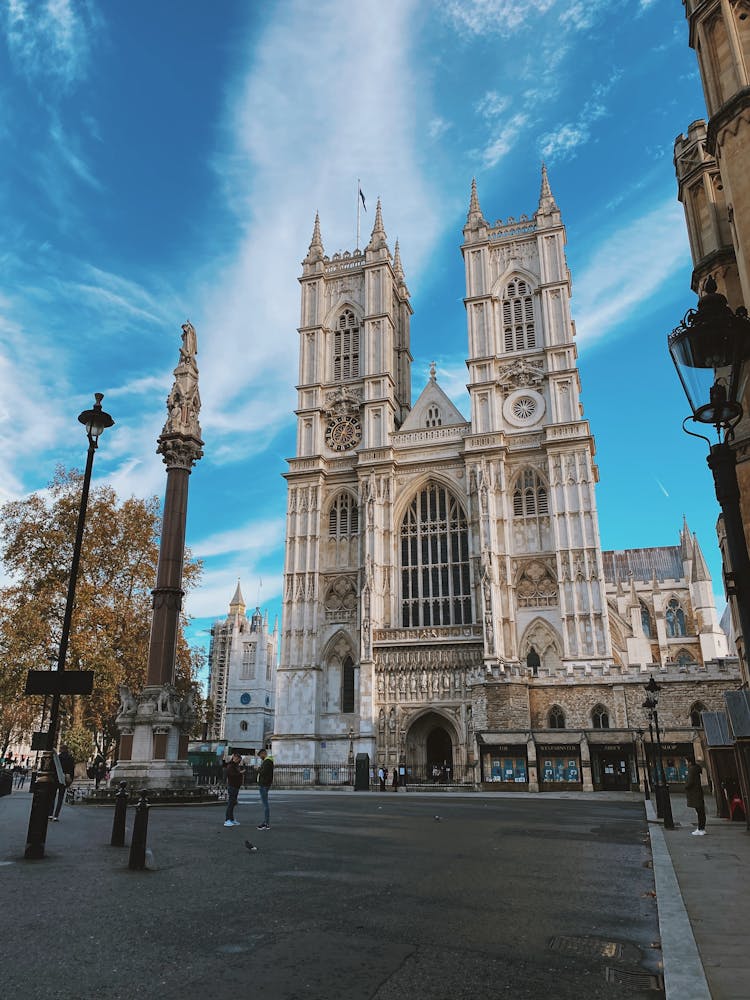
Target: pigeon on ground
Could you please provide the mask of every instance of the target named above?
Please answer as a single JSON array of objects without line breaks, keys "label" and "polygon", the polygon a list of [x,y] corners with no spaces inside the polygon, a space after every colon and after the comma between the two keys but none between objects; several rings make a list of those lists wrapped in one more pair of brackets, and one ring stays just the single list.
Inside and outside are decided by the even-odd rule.
[{"label": "pigeon on ground", "polygon": [[440,822],[441,818],[440,816],[436,814],[434,817],[434,820],[438,822]]},{"label": "pigeon on ground", "polygon": [[247,840],[245,840],[244,845],[250,853],[251,852],[257,852],[258,848]]}]

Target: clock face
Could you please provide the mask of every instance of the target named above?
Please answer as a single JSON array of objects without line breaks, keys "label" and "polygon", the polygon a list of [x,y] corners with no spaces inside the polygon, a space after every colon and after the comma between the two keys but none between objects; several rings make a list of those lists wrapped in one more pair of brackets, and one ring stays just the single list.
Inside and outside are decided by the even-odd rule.
[{"label": "clock face", "polygon": [[356,417],[347,416],[335,419],[330,422],[326,431],[326,443],[333,451],[345,451],[355,447],[360,442],[362,433],[360,424]]}]

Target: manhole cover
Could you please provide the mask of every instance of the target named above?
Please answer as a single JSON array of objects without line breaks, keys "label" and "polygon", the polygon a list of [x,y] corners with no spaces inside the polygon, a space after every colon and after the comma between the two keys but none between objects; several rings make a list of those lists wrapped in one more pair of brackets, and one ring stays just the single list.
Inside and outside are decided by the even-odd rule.
[{"label": "manhole cover", "polygon": [[606,982],[612,985],[622,986],[639,991],[664,991],[663,977],[659,974],[653,974],[640,970],[624,969],[612,967],[606,967],[605,972]]},{"label": "manhole cover", "polygon": [[550,950],[565,954],[587,957],[622,958],[622,945],[618,942],[612,942],[597,938],[577,937],[553,937],[548,944]]}]

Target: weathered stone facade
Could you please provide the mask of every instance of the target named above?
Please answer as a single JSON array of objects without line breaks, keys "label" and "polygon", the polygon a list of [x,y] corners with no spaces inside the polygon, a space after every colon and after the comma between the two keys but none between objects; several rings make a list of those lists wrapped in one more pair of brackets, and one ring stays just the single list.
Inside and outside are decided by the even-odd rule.
[{"label": "weathered stone facade", "polygon": [[538,789],[564,780],[571,787],[603,787],[614,749],[589,752],[589,733],[622,725],[628,747],[645,716],[630,698],[652,669],[679,680],[683,668],[728,655],[726,637],[719,627],[707,570],[697,542],[684,524],[679,545],[602,554],[598,526],[593,436],[582,412],[562,219],[544,170],[538,208],[532,217],[487,223],[473,184],[462,249],[465,265],[470,417],[466,420],[439,385],[435,367],[413,407],[410,394],[409,300],[398,245],[390,256],[379,204],[372,236],[365,251],[325,257],[318,218],[302,273],[297,455],[289,463],[284,608],[273,746],[278,762],[343,761],[349,748],[418,776],[444,769],[502,786],[510,782]]}]

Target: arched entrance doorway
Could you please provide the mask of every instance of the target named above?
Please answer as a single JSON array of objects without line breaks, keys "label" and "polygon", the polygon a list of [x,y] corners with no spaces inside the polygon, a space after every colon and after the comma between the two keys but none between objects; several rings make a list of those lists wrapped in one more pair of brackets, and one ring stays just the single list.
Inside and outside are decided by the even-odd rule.
[{"label": "arched entrance doorway", "polygon": [[453,776],[454,764],[458,749],[453,726],[443,717],[435,712],[430,712],[417,719],[409,729],[407,735],[407,764],[411,769],[413,777],[418,780],[448,780]]}]

